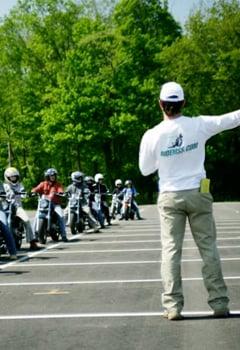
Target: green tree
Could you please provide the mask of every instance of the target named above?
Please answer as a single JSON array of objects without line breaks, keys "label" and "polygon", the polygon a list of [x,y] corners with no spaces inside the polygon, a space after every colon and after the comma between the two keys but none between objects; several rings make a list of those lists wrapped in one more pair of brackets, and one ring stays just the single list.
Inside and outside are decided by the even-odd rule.
[{"label": "green tree", "polygon": [[[163,50],[159,55],[159,63],[162,67],[162,73],[166,80],[176,80],[183,84],[186,92],[187,102],[184,114],[196,115],[200,114],[215,115],[225,113],[239,108],[238,88],[240,76],[240,6],[239,1],[228,1],[222,0],[216,1],[210,9],[202,9],[196,12],[188,21],[186,35],[174,42],[172,46]],[[212,179],[212,187],[215,197],[219,199],[239,198],[240,193],[238,181],[240,171],[238,150],[240,143],[239,132],[235,130],[218,135],[207,143],[207,159],[206,164],[209,175]]]},{"label": "green tree", "polygon": [[[134,179],[138,187],[141,187],[143,192],[147,192],[148,201],[152,200],[151,194],[156,191],[155,179],[149,178],[143,178],[138,171],[138,153],[140,140],[144,132],[150,127],[159,122],[160,116],[158,102],[158,94],[159,88],[163,80],[160,69],[158,58],[158,54],[162,51],[164,47],[173,43],[177,38],[181,36],[181,29],[170,14],[165,1],[151,0],[153,1],[131,0],[122,0],[118,4],[113,15],[120,41],[118,56],[121,63],[118,67],[117,72],[118,89],[119,95],[123,96],[121,104],[121,109],[134,117],[135,123],[134,133],[130,136],[125,144],[124,153],[128,155],[124,160],[126,169],[126,174]],[[129,155],[129,149],[132,149]]]}]

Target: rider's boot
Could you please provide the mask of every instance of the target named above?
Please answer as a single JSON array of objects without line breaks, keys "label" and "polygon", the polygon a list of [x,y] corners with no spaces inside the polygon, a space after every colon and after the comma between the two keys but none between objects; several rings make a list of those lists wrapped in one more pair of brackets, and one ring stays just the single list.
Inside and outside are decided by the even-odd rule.
[{"label": "rider's boot", "polygon": [[30,242],[30,246],[29,249],[34,251],[39,250],[42,248],[38,246],[36,240],[35,239]]}]

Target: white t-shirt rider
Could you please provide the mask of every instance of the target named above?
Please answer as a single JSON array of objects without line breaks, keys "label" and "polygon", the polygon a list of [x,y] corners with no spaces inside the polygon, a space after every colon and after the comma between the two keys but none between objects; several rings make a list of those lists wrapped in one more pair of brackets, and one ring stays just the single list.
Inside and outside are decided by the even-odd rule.
[{"label": "white t-shirt rider", "polygon": [[240,125],[240,110],[219,116],[206,116],[192,117],[180,116],[176,118],[165,120],[153,128],[149,130],[143,135],[140,146],[139,161],[139,167],[142,174],[146,176],[158,170],[159,178],[159,184],[160,192],[176,191],[200,188],[201,179],[207,177],[204,166],[205,156],[205,142],[214,135],[224,130],[235,128]]}]

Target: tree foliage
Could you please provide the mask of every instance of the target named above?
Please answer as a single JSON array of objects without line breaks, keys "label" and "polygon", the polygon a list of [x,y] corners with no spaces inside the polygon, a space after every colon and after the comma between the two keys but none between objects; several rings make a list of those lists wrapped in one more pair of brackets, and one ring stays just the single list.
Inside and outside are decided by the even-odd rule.
[{"label": "tree foliage", "polygon": [[[44,169],[53,166],[57,168],[62,181],[67,185],[71,171],[79,169],[88,175],[103,172],[110,188],[115,178],[132,178],[142,193],[149,193],[144,200],[151,200],[151,193],[157,189],[152,177],[143,178],[138,171],[138,151],[140,139],[145,130],[159,122],[161,115],[158,106],[158,94],[160,85],[167,80],[176,80],[183,84],[188,100],[186,114],[218,114],[238,108],[239,56],[240,7],[238,1],[218,1],[209,9],[201,9],[190,18],[184,35],[168,10],[167,1],[153,0],[123,0],[119,1],[99,0],[19,0],[18,4],[2,22],[0,29],[0,134],[1,140],[0,163],[2,171],[10,164],[19,168],[27,188],[35,185],[42,177]],[[220,173],[224,170],[224,177],[239,163],[236,148],[239,144],[238,132],[232,131],[216,137],[208,145],[209,172],[215,180],[214,190],[223,196],[235,198],[234,185],[224,186]]]},{"label": "tree foliage", "polygon": [[[240,1],[221,1],[215,2],[212,8],[199,10],[188,20],[186,35],[179,40],[175,41],[172,46],[164,49],[159,55],[159,62],[163,68],[162,73],[166,80],[178,80],[185,88],[187,99],[186,114],[195,115],[201,114],[210,115],[218,115],[239,109],[239,95],[238,91],[240,75]],[[212,179],[213,188],[216,198],[223,199],[227,198],[238,199],[240,194],[238,183],[240,169],[238,151],[240,136],[238,130],[232,130],[216,136],[208,142],[206,165],[209,175]]]}]

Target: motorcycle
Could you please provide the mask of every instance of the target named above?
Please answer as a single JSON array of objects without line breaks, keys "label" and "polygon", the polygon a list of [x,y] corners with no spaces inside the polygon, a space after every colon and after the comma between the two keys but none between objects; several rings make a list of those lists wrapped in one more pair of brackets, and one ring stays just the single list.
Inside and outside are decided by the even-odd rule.
[{"label": "motorcycle", "polygon": [[7,253],[7,249],[6,245],[5,240],[1,233],[1,228],[0,231],[0,255],[5,254]]},{"label": "motorcycle", "polygon": [[[1,218],[0,223],[0,255],[2,254],[6,254],[8,250],[7,251],[7,247],[6,244],[5,239],[2,233],[2,221],[5,222],[5,216],[2,211],[2,202],[1,205],[1,210],[0,214]],[[4,197],[3,196],[1,193],[0,197],[3,198],[6,198],[6,195],[4,195]]]},{"label": "motorcycle", "polygon": [[84,231],[85,227],[85,216],[83,211],[81,202],[82,198],[82,191],[77,192],[79,193],[74,193],[70,196],[68,204],[68,223],[72,234],[74,235],[78,233],[82,233]]},{"label": "motorcycle", "polygon": [[121,216],[122,200],[118,197],[118,193],[117,195],[116,193],[112,195],[112,201],[110,211],[110,215],[112,219],[115,219],[116,215],[117,215]]},{"label": "motorcycle", "polygon": [[133,197],[132,193],[128,193],[124,196],[123,203],[123,211],[124,219],[127,220],[129,219],[134,220],[135,212],[133,206]]},{"label": "motorcycle", "polygon": [[100,223],[101,227],[104,227],[104,222],[105,218],[103,213],[102,210],[101,193],[95,193],[94,196],[94,201],[92,203],[92,211],[93,215],[98,222]]},{"label": "motorcycle", "polygon": [[[5,195],[1,193],[1,197],[5,199],[2,203],[2,208],[5,213],[7,217],[7,222],[10,230],[13,234],[17,250],[21,249],[22,241],[26,235],[26,229],[23,222],[21,218],[16,215],[17,211],[17,206],[16,199],[14,198],[8,198],[5,193]],[[22,195],[27,196],[27,192],[18,192],[17,195]]]},{"label": "motorcycle", "polygon": [[[58,242],[60,234],[60,229],[58,221],[58,218],[57,214],[61,215],[61,212],[58,213],[58,207],[55,207],[54,203],[45,195],[41,195],[38,199],[38,204],[36,217],[35,222],[35,231],[40,243],[45,244],[49,235],[54,242]],[[64,196],[64,194],[55,193],[60,196]]]}]

